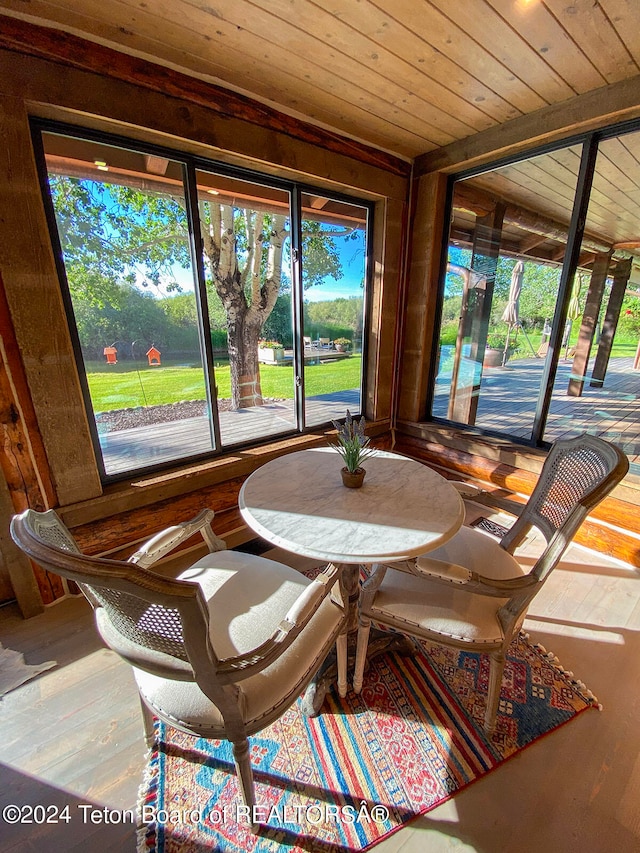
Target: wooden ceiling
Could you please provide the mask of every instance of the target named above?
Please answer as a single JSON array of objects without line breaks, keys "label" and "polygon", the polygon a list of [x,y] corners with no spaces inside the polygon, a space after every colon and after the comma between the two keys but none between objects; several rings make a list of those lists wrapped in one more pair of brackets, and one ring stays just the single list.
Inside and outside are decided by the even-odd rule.
[{"label": "wooden ceiling", "polygon": [[279,109],[409,159],[542,108],[640,74],[640,2],[633,0],[387,0],[270,0],[266,3],[233,0],[1,0],[1,12],[36,23],[49,25],[248,94]]},{"label": "wooden ceiling", "polygon": [[[267,0],[29,0],[0,0],[1,14],[58,29],[245,94],[284,112],[409,161],[519,118],[597,90],[636,78],[640,89],[640,0],[332,0]],[[478,186],[566,224],[570,217],[576,153],[573,148],[544,162],[529,161],[478,180]],[[609,243],[640,240],[640,146],[635,143],[609,152],[599,177],[598,202],[590,211],[588,227]],[[536,233],[520,236],[532,252]]]}]

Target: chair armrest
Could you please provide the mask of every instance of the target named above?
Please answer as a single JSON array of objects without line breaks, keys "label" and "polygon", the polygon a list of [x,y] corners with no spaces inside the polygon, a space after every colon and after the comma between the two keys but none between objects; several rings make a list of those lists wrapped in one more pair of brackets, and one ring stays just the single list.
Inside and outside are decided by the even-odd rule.
[{"label": "chair armrest", "polygon": [[[340,573],[340,568],[332,565],[310,583],[292,605],[270,637],[254,649],[244,654],[219,660],[218,672],[221,676],[233,674],[232,680],[238,680],[238,673],[242,672],[242,679],[255,674],[269,665],[288,648],[313,616],[324,599],[328,596]],[[342,606],[343,613],[346,621],[346,609]]]},{"label": "chair armrest", "polygon": [[472,572],[468,569],[460,565],[432,559],[421,557],[414,562],[414,573],[423,576],[436,580],[441,580],[458,585],[465,585],[472,579]]},{"label": "chair armrest", "polygon": [[488,578],[457,564],[422,557],[416,560],[414,573],[436,582],[464,587],[465,591],[489,596],[500,597],[509,596],[519,590],[535,585],[538,581],[530,575],[524,575],[503,579]]},{"label": "chair armrest", "polygon": [[197,516],[190,520],[167,528],[152,537],[130,556],[127,562],[146,568],[156,562],[194,534],[200,532],[210,552],[227,549],[225,542],[214,534],[210,524],[215,515],[212,510],[207,509],[201,511]]}]

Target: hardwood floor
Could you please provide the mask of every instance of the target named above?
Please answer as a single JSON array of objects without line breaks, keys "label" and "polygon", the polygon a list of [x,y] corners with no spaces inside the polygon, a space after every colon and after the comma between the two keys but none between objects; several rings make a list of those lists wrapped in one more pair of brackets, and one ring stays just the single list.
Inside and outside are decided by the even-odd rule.
[{"label": "hardwood floor", "polygon": [[[536,743],[447,802],[375,847],[381,853],[437,853],[455,850],[488,853],[524,853],[543,850],[582,853],[640,850],[640,758],[640,582],[636,570],[574,545],[531,606],[525,628],[591,688],[604,707],[602,713],[590,711]],[[101,645],[93,628],[91,612],[83,599],[68,599],[48,608],[42,615],[23,622],[13,604],[0,610],[0,642],[23,653],[29,664],[56,659],[59,666],[5,696],[0,703],[0,761],[2,765],[0,808],[10,803],[70,806],[70,824],[9,826],[0,822],[0,845],[3,851],[135,851],[134,825],[83,822],[81,805],[134,811],[144,766],[145,750],[137,695],[130,667]],[[534,538],[522,551],[522,560],[530,560],[537,546]],[[505,516],[491,515],[504,524]],[[275,558],[287,559],[280,550]]]}]

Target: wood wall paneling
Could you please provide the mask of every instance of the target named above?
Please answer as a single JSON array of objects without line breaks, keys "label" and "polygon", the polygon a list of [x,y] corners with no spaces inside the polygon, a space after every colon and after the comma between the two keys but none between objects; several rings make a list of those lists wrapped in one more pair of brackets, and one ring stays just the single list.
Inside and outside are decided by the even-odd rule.
[{"label": "wood wall paneling", "polygon": [[0,268],[20,352],[58,500],[70,502],[97,495],[101,491],[75,364],[34,161],[25,104],[16,98],[0,97],[0,122],[4,143],[0,152],[0,242],[3,247]]},{"label": "wood wall paneling", "polygon": [[436,304],[440,266],[440,249],[443,237],[446,188],[446,177],[441,174],[419,177],[414,183],[414,199],[403,323],[399,379],[400,387],[398,405],[398,418],[415,421],[424,420],[427,395],[428,367],[434,331]]}]

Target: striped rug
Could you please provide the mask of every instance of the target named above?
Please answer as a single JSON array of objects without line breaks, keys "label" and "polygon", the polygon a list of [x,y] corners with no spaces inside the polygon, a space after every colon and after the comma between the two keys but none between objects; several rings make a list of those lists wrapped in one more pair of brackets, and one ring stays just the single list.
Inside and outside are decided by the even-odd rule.
[{"label": "striped rug", "polygon": [[588,690],[562,669],[555,658],[522,634],[512,645],[505,671],[496,732],[489,740],[481,729],[489,675],[487,657],[427,643],[423,652],[408,656],[385,654],[371,660],[361,695],[328,695],[319,716],[307,719],[297,706],[250,741],[258,804],[255,816],[262,826],[258,834],[253,834],[239,796],[229,743],[190,737],[158,723],[156,744],[150,753],[147,778],[141,792],[140,851],[163,853],[218,851],[321,853],[365,850],[439,804],[528,745],[597,703]]}]

